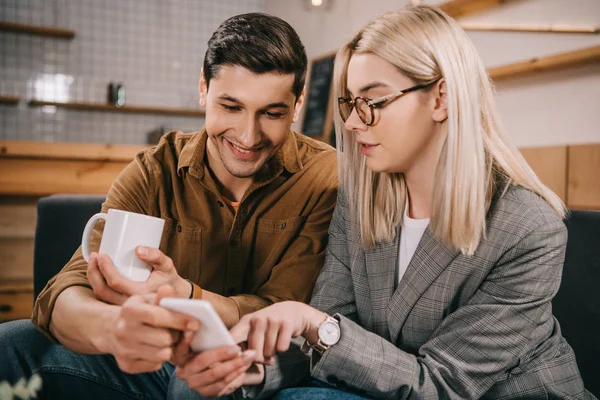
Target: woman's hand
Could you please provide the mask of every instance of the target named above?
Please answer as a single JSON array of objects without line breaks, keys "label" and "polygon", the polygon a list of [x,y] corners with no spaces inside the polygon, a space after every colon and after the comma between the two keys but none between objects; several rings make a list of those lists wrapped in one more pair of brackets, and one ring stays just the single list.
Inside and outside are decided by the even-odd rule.
[{"label": "woman's hand", "polygon": [[311,343],[315,343],[318,338],[317,334],[318,326],[327,318],[326,314],[303,303],[290,301],[286,301],[272,305],[256,312],[248,314],[241,318],[240,322],[235,326],[230,331],[236,343],[247,343],[248,349],[256,351],[255,362],[271,364],[276,353],[288,351],[291,339],[302,335]]},{"label": "woman's hand", "polygon": [[243,385],[258,385],[264,381],[264,363],[272,363],[274,354],[286,351],[290,345],[291,338],[303,335],[310,341],[316,342],[318,325],[326,319],[325,314],[303,303],[287,301],[273,305],[243,317],[240,321],[230,332],[235,341],[248,349],[244,351],[238,346],[224,346],[220,348],[193,354],[189,346],[193,338],[193,332],[187,330],[175,348],[173,360],[178,365],[176,375],[179,379],[186,381],[189,387],[203,396],[208,397],[229,395]]}]

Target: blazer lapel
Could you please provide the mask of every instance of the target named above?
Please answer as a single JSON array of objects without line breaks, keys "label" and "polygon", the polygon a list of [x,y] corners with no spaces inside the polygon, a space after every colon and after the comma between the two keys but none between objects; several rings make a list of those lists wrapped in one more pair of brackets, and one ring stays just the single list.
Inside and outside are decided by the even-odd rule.
[{"label": "blazer lapel", "polygon": [[389,329],[387,321],[388,305],[394,291],[396,283],[396,273],[398,260],[399,238],[399,230],[397,230],[396,239],[390,242],[378,244],[372,249],[365,250],[365,262],[370,290],[370,300],[372,311],[372,326],[375,333],[389,340]]},{"label": "blazer lapel", "polygon": [[444,246],[440,241],[433,237],[429,226],[424,233],[403,277],[395,291],[388,305],[387,316],[387,325],[389,326],[390,340],[393,343],[397,343],[399,333],[412,309],[421,296],[426,290],[444,270],[447,266],[459,253]]}]

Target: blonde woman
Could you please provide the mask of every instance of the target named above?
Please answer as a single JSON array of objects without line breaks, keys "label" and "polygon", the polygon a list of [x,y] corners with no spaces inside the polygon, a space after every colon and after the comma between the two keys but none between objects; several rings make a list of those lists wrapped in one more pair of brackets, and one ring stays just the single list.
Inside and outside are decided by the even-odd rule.
[{"label": "blonde woman", "polygon": [[584,398],[586,394],[573,353],[552,313],[551,301],[559,287],[566,245],[565,208],[560,199],[537,178],[500,126],[489,77],[472,43],[456,22],[439,10],[423,5],[384,15],[367,25],[337,52],[335,77],[338,102],[337,135],[341,188],[331,227],[326,261],[317,282],[310,305],[285,301],[244,317],[231,333],[256,353],[253,363],[227,348],[201,354],[189,362],[183,362],[178,373],[202,383],[204,395],[224,395],[245,383],[245,394],[267,396],[285,387],[308,386],[278,392],[277,399],[370,397],[411,399],[424,398]]}]

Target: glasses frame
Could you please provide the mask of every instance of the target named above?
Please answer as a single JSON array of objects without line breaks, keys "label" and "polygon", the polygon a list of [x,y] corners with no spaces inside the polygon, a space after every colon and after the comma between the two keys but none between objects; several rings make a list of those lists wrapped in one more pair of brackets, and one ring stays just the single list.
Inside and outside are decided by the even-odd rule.
[{"label": "glasses frame", "polygon": [[355,108],[356,101],[360,99],[366,103],[369,107],[371,117],[369,122],[363,120],[357,112],[359,118],[366,126],[370,126],[374,123],[375,117],[375,109],[380,109],[390,104],[394,100],[405,94],[432,86],[437,80],[433,82],[425,84],[419,84],[414,86],[388,95],[374,99],[365,98],[360,96],[355,97],[354,99],[343,97],[338,97],[338,110],[341,103],[346,103],[350,106],[350,111],[347,118],[345,120],[340,110],[340,116],[343,122],[347,121]]}]

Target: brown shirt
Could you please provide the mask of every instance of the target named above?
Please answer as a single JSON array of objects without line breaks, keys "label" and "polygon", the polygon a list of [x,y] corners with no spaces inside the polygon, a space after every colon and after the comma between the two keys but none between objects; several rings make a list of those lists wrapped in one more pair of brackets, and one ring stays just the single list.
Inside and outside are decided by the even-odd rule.
[{"label": "brown shirt", "polygon": [[[102,208],[103,213],[110,208],[125,210],[160,217],[166,221],[160,249],[172,259],[180,275],[196,283],[204,289],[232,298],[237,304],[241,316],[276,302],[286,300],[308,301],[314,284],[324,260],[328,228],[335,203],[338,185],[336,154],[330,146],[291,131],[282,148],[257,175],[241,201],[236,213],[229,207],[207,165],[205,151],[207,136],[204,130],[194,133],[170,132],[162,138],[158,145],[141,152],[121,173],[112,185]],[[79,248],[63,270],[50,280],[35,302],[32,319],[35,325],[50,336],[48,328],[55,301],[61,292],[72,285],[90,287],[86,275],[87,265]],[[91,249],[97,251],[105,224],[100,221],[92,233]]]}]

